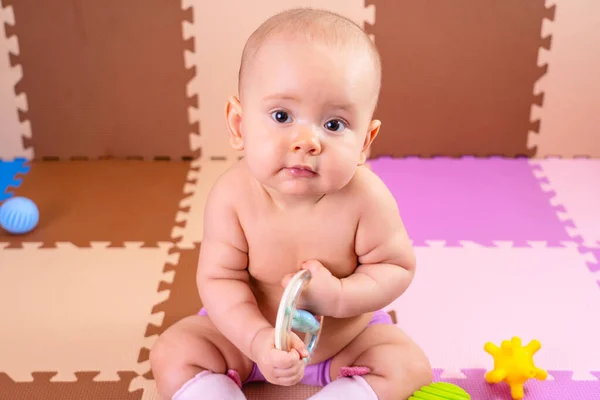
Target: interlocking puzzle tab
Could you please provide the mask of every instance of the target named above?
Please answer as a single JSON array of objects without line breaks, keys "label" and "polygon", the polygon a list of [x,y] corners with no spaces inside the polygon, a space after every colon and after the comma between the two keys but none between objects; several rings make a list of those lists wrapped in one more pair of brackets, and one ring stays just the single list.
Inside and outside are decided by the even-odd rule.
[{"label": "interlocking puzzle tab", "polygon": [[488,342],[484,345],[484,350],[494,358],[494,369],[485,374],[485,380],[489,383],[494,383],[505,382],[510,386],[512,398],[516,400],[524,398],[524,390],[523,386],[526,381],[533,378],[540,380],[545,380],[549,374],[546,371],[536,367],[533,361],[533,356],[541,347],[541,343],[537,340],[531,340],[526,346],[522,346],[522,342],[520,338],[515,336],[510,341],[506,340],[502,341],[501,347],[497,347],[494,343]]},{"label": "interlocking puzzle tab", "polygon": [[0,160],[0,202],[1,202],[13,196],[12,190],[20,185],[22,180],[22,175],[27,173],[31,169],[25,158],[18,158],[13,161],[4,161]]}]

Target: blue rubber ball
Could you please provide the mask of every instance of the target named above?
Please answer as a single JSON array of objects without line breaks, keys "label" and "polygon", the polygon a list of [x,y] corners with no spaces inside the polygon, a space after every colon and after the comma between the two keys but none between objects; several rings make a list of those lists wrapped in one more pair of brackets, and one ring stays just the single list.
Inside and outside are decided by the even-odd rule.
[{"label": "blue rubber ball", "polygon": [[23,197],[12,197],[4,202],[0,207],[0,225],[8,232],[12,234],[24,234],[29,232],[35,228],[39,221],[39,211],[35,203],[30,199]]}]

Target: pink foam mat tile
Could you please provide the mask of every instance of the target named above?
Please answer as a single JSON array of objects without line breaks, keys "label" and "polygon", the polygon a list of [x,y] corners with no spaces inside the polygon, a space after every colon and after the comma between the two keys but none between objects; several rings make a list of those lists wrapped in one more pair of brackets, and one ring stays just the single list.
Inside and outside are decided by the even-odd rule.
[{"label": "pink foam mat tile", "polygon": [[[533,380],[526,382],[524,386],[525,400],[598,400],[600,396],[600,372],[591,372],[595,379],[585,380],[574,380],[572,371],[549,370],[549,379],[543,381]],[[458,385],[470,394],[473,400],[510,400],[511,398],[509,386],[505,383],[489,384],[484,380],[485,369],[462,370],[466,378],[462,379],[453,378],[447,379],[442,378],[443,370],[435,369],[434,374],[434,380],[449,382]]]},{"label": "pink foam mat tile", "polygon": [[560,246],[560,241],[571,240],[565,225],[558,217],[562,209],[550,203],[551,194],[545,192],[527,159],[512,159],[493,157],[483,159],[471,157],[454,158],[436,157],[428,159],[412,157],[400,158],[381,157],[369,161],[372,171],[382,179],[396,199],[405,224],[415,244],[422,245],[428,240],[445,240],[447,245],[460,246],[460,241],[466,240],[488,245],[499,240],[509,240],[520,246],[527,246],[528,241],[545,241],[548,246]]},{"label": "pink foam mat tile", "polygon": [[595,380],[590,371],[600,371],[600,292],[597,283],[599,273],[590,272],[588,265],[589,254],[582,254],[576,242],[561,248],[538,246],[527,248],[504,246],[490,248],[472,243],[463,243],[464,248],[444,247],[444,243],[430,243],[430,247],[416,247],[417,271],[412,284],[406,292],[386,309],[395,312],[399,327],[416,340],[428,355],[433,367],[444,370],[444,377],[465,377],[460,371],[466,369],[492,369],[494,359],[482,349],[488,341],[497,345],[514,336],[520,336],[524,345],[533,339],[540,340],[542,347],[534,357],[535,365],[546,370],[573,371],[573,380]]},{"label": "pink foam mat tile", "polygon": [[563,208],[558,213],[559,218],[564,221],[570,221],[570,227],[569,231],[571,236],[587,243],[594,243],[600,241],[600,159],[552,159],[534,160],[529,161],[535,169],[537,175],[543,188],[551,197],[551,202],[554,206]]}]

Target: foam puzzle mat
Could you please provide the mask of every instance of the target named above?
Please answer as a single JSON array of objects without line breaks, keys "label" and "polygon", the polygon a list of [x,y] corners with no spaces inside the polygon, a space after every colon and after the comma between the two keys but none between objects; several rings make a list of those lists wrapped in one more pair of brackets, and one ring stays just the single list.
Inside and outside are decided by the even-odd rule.
[{"label": "foam puzzle mat", "polygon": [[[461,159],[382,158],[371,160],[370,168],[383,179],[396,198],[416,251],[419,268],[413,284],[406,293],[387,307],[397,324],[416,340],[430,357],[436,381],[453,382],[468,391],[474,400],[511,400],[507,384],[488,385],[482,376],[493,367],[493,358],[482,349],[486,342],[497,343],[518,335],[525,343],[537,338],[543,346],[534,357],[535,365],[550,372],[547,381],[528,381],[525,386],[525,400],[600,400],[600,238],[600,159],[540,160],[465,157]],[[202,307],[195,285],[196,264],[201,243],[203,201],[215,179],[229,164],[221,161],[163,162],[108,161],[0,163],[2,197],[25,196],[34,200],[40,209],[40,225],[28,235],[12,236],[0,230],[0,311],[4,319],[0,333],[0,399],[158,400],[147,356],[158,335],[175,322]],[[286,388],[254,383],[243,388],[249,399],[305,399],[319,389],[307,386]]]}]

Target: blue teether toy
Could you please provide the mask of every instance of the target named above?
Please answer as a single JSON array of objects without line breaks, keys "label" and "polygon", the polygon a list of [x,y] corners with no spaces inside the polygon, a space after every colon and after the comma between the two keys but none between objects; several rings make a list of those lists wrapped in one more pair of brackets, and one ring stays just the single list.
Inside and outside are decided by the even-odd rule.
[{"label": "blue teether toy", "polygon": [[35,203],[30,199],[23,197],[12,197],[5,201],[0,207],[0,226],[8,232],[12,234],[24,234],[29,232],[35,228],[39,221],[39,211]]},{"label": "blue teether toy", "polygon": [[292,329],[306,333],[304,341],[310,356],[304,358],[304,362],[308,362],[316,347],[320,333],[323,321],[323,317],[316,318],[309,311],[296,309],[296,304],[304,286],[309,282],[311,276],[309,271],[303,270],[297,273],[290,281],[286,287],[281,299],[278,311],[275,328],[275,345],[277,349],[286,351],[290,350],[288,335]]}]

